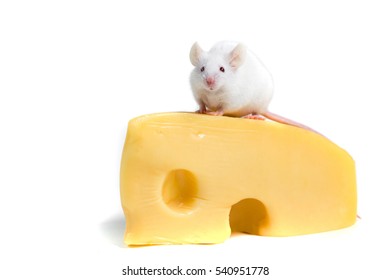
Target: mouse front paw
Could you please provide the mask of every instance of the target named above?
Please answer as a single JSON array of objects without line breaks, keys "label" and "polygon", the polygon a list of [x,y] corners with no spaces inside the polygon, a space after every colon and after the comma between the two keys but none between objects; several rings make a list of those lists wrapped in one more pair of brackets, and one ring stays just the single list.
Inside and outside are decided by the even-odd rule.
[{"label": "mouse front paw", "polygon": [[215,111],[207,111],[206,114],[216,116],[221,116],[225,113],[224,112],[223,110],[219,110]]}]

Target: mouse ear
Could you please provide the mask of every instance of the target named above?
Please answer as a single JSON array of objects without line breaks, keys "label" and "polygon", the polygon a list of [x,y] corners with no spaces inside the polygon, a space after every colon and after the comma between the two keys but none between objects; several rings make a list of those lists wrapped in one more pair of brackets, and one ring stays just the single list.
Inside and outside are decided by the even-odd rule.
[{"label": "mouse ear", "polygon": [[190,60],[193,65],[196,66],[199,64],[199,60],[200,56],[203,52],[203,51],[197,42],[195,42],[192,47],[190,51]]},{"label": "mouse ear", "polygon": [[247,52],[246,46],[240,43],[230,52],[230,60],[229,62],[231,67],[236,68],[240,67],[243,63],[245,60]]}]

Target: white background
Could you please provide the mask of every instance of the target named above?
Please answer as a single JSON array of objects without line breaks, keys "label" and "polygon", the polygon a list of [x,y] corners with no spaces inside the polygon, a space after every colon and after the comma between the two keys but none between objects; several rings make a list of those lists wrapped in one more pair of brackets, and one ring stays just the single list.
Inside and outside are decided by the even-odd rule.
[{"label": "white background", "polygon": [[[150,279],[146,277],[121,276],[122,268],[145,266],[150,268],[173,267],[214,269],[218,266],[270,266],[270,275],[264,279],[377,279],[389,279],[389,153],[390,35],[390,9],[385,1],[348,1],[344,0],[312,1],[209,1],[1,1],[0,8],[0,229],[1,279]],[[205,246],[193,245],[125,248],[122,242],[124,227],[119,195],[119,165],[128,120],[141,114],[170,111],[192,111],[197,109],[189,88],[188,77],[191,67],[187,54],[193,42],[198,41],[207,50],[214,42],[223,39],[243,41],[262,59],[274,76],[276,91],[271,110],[304,123],[323,133],[350,153],[356,161],[359,198],[358,210],[362,220],[352,227],[340,231],[290,238],[271,238],[245,235],[231,238],[222,244]],[[228,279],[259,279],[254,276],[228,277]],[[210,275],[188,279],[224,279]]]}]

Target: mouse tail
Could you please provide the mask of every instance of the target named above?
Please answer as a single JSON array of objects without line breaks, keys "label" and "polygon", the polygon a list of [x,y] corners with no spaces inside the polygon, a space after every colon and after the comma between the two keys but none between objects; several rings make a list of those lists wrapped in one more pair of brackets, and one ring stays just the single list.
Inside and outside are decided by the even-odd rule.
[{"label": "mouse tail", "polygon": [[283,124],[290,125],[314,132],[323,136],[322,134],[307,126],[284,117],[276,114],[269,111],[266,111],[268,112],[261,114],[266,118]]}]

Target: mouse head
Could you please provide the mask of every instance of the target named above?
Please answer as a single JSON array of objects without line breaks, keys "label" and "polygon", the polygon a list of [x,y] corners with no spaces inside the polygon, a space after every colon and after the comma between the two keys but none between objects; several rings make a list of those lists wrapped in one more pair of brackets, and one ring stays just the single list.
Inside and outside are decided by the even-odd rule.
[{"label": "mouse head", "polygon": [[208,52],[202,50],[198,43],[194,43],[190,52],[190,61],[195,67],[192,73],[197,73],[198,80],[204,88],[210,91],[216,91],[223,87],[225,84],[234,79],[236,71],[245,61],[247,51],[245,46],[240,43],[233,47],[230,46],[223,43],[218,44]]}]

